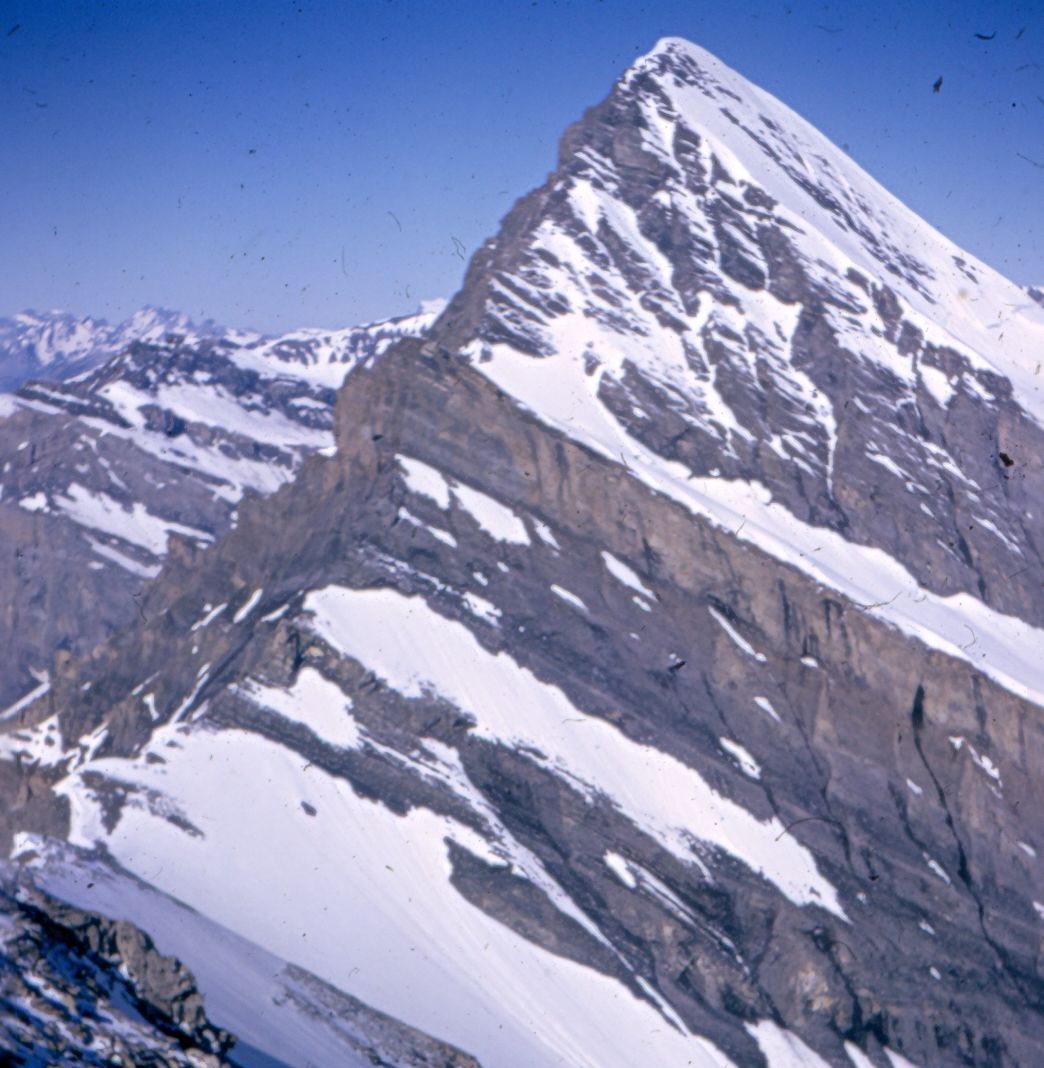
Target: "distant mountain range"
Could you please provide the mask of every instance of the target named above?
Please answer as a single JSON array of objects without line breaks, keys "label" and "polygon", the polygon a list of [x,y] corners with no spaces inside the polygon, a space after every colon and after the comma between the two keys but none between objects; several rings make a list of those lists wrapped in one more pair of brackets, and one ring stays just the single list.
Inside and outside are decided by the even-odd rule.
[{"label": "distant mountain range", "polygon": [[[331,364],[331,375],[323,381],[328,385],[339,385],[335,365],[357,358],[360,352],[393,335],[397,324],[415,318],[408,316],[363,328],[337,330],[305,329],[282,335],[265,335],[256,331],[228,329],[210,320],[198,324],[182,313],[147,306],[117,325],[90,317],[77,317],[61,310],[42,313],[28,311],[9,317],[0,317],[0,392],[12,392],[28,380],[64,381],[95,369],[133,344],[163,344],[174,341],[188,347],[207,341],[224,340],[235,348],[259,355],[261,359],[281,359],[311,364],[320,378],[319,364]],[[429,317],[441,307],[441,301],[425,302],[418,315]]]},{"label": "distant mountain range", "polygon": [[183,314],[146,306],[120,324],[113,325],[102,319],[79,317],[60,311],[41,313],[27,311],[11,317],[0,317],[0,391],[12,391],[28,379],[39,378],[60,381],[93,369],[134,342],[161,342],[169,334],[179,334],[186,338],[224,335],[226,331],[209,320],[199,328]]}]

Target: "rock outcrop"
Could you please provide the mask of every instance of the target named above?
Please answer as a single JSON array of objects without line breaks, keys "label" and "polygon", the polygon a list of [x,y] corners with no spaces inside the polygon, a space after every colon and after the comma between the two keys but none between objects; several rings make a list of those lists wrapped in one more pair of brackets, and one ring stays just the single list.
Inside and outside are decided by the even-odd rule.
[{"label": "rock outcrop", "polygon": [[226,1058],[235,1038],[210,1023],[192,974],[177,959],[159,954],[146,934],[127,921],[115,921],[68,905],[35,888],[27,878],[6,873],[0,896],[0,1050],[15,1064],[153,1065],[157,1068],[216,1068],[229,1063]]}]

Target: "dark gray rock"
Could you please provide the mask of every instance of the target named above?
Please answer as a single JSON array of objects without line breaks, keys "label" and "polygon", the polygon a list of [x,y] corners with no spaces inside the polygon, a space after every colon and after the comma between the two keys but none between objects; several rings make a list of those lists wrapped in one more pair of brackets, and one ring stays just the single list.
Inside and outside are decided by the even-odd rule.
[{"label": "dark gray rock", "polygon": [[210,1022],[192,976],[179,960],[159,954],[146,934],[127,921],[115,921],[68,905],[35,888],[28,877],[5,870],[0,904],[0,1050],[12,1064],[39,1065],[65,1063],[92,1065],[132,1064],[162,1068],[213,1068],[232,1063],[226,1058],[236,1039]]}]

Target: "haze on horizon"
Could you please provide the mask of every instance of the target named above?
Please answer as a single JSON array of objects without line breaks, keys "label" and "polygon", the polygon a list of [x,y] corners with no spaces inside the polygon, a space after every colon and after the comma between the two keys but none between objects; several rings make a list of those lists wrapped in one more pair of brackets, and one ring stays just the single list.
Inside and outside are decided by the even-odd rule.
[{"label": "haze on horizon", "polygon": [[805,4],[660,2],[638,5],[615,0],[568,3],[335,3],[330,0],[233,4],[66,1],[4,4],[0,36],[0,105],[5,115],[0,315],[52,307],[118,320],[149,303],[229,324],[277,332],[303,325],[338,327],[411,311],[421,299],[453,294],[470,256],[517,198],[544,181],[564,128],[600,100],[629,63],[666,35],[692,39],[810,120],[886,187],[950,238],[1020,283],[1044,283],[1044,24],[1033,4],[955,2],[942,11],[900,3]]}]

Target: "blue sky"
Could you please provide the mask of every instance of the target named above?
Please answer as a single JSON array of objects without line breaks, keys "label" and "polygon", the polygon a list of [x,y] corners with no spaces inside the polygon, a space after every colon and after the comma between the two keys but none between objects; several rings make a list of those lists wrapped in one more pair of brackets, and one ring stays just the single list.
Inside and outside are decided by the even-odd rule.
[{"label": "blue sky", "polygon": [[604,95],[627,64],[666,34],[695,40],[812,121],[888,188],[963,246],[1020,282],[1044,283],[1044,10],[1042,3],[810,3],[491,0],[484,2],[230,2],[64,2],[0,0],[0,313],[55,307],[116,319],[151,303],[236,325],[279,330],[301,325],[341,326],[411,310],[421,298],[453,293],[469,256],[515,200],[545,179],[563,128]]}]

